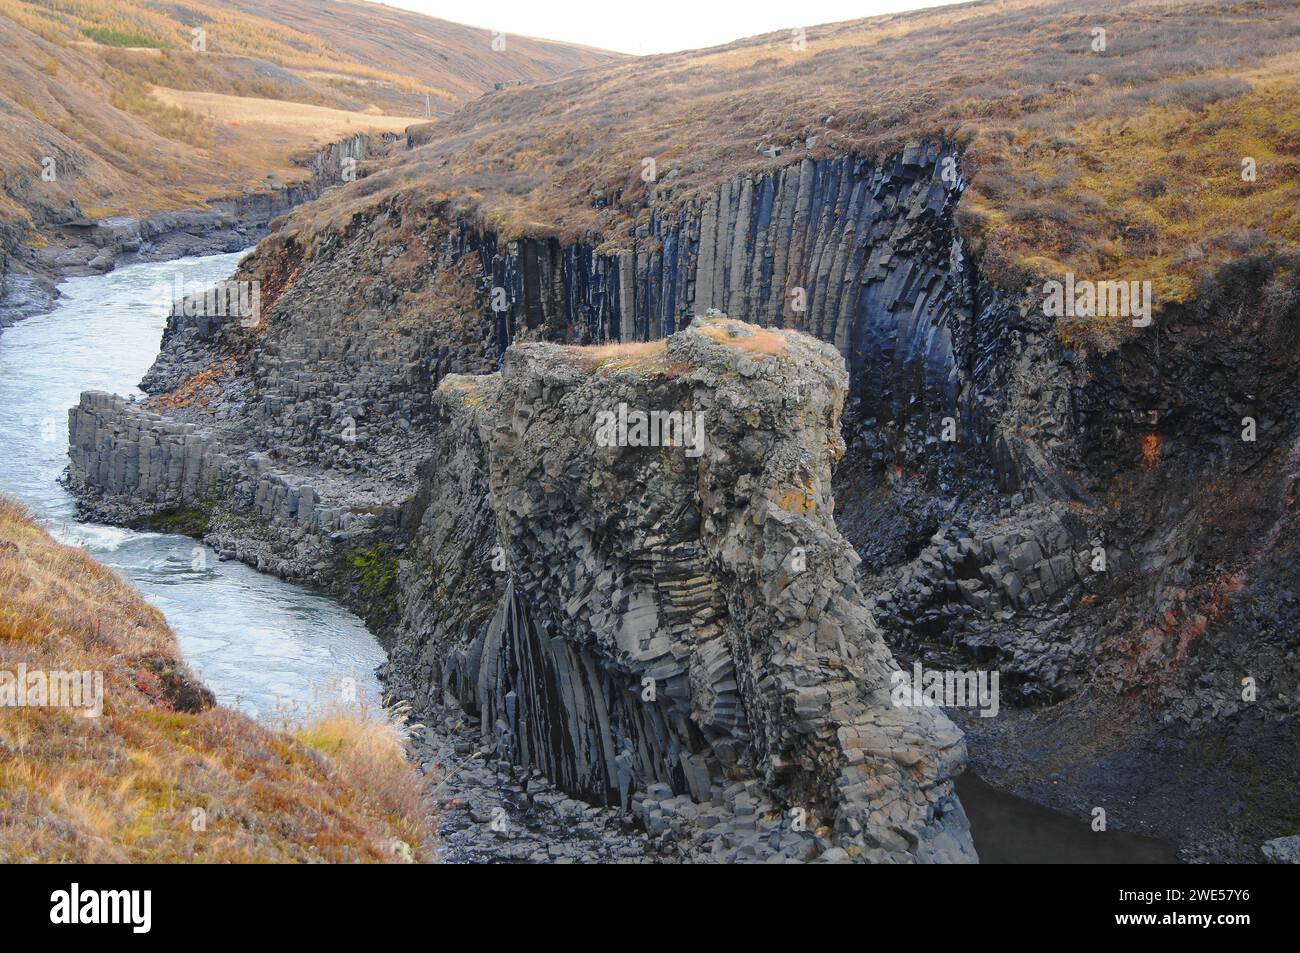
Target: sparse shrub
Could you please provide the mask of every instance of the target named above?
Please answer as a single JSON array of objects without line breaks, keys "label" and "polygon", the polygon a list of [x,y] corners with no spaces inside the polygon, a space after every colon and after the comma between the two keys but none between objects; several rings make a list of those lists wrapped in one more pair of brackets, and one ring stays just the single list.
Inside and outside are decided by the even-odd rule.
[{"label": "sparse shrub", "polygon": [[84,27],[82,33],[89,38],[108,46],[163,49],[169,44],[155,37],[100,26]]},{"label": "sparse shrub", "polygon": [[1167,181],[1164,176],[1154,174],[1145,177],[1138,182],[1136,190],[1139,195],[1148,199],[1154,199],[1164,194],[1167,188]]},{"label": "sparse shrub", "polygon": [[404,713],[373,712],[351,708],[335,707],[294,732],[296,739],[327,756],[338,776],[356,788],[368,807],[387,818],[405,834],[404,841],[412,848],[423,847],[427,836],[423,819],[429,810],[428,795],[424,780],[407,758],[404,736],[406,728]]},{"label": "sparse shrub", "polygon": [[1224,234],[1212,238],[1212,245],[1227,250],[1237,255],[1244,255],[1260,251],[1271,244],[1271,239],[1267,232],[1260,229],[1235,228]]},{"label": "sparse shrub", "polygon": [[1175,83],[1167,88],[1166,101],[1191,109],[1201,110],[1214,102],[1247,94],[1251,89],[1251,84],[1238,78],[1230,78],[1198,78]]},{"label": "sparse shrub", "polygon": [[391,544],[383,543],[371,547],[354,549],[346,557],[353,570],[366,621],[373,628],[382,628],[395,617],[397,609],[397,575],[399,559]]},{"label": "sparse shrub", "polygon": [[[110,103],[117,108],[141,117],[156,132],[164,137],[202,149],[211,148],[214,132],[212,121],[190,110],[164,103],[155,98],[149,85],[125,76],[110,96]],[[117,151],[127,153],[131,151],[129,145],[123,147],[113,144]]]}]

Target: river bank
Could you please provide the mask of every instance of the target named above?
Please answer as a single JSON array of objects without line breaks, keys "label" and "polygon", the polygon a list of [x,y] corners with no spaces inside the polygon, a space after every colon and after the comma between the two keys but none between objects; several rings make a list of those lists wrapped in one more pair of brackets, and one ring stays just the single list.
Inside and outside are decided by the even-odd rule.
[{"label": "river bank", "polygon": [[36,242],[29,240],[0,254],[0,329],[53,308],[58,297],[58,283],[67,278],[106,273],[119,266],[235,252],[249,247],[266,235],[271,220],[318,194],[311,184],[299,184],[268,192],[249,191],[243,195],[211,203],[207,208],[164,212],[140,218],[125,215],[96,219],[87,218],[75,205],[52,216],[35,232]]},{"label": "river bank", "polygon": [[244,187],[239,193],[209,200],[204,206],[136,215],[88,216],[74,200],[64,208],[36,202],[30,210],[33,225],[26,229],[16,223],[0,223],[0,331],[22,319],[49,311],[59,298],[58,283],[69,278],[101,274],[126,265],[232,253],[251,248],[268,234],[272,221],[356,174],[356,164],[401,140],[394,134],[358,134],[328,144],[295,160],[304,170],[301,180],[283,183],[277,181],[264,188]]},{"label": "river bank", "polygon": [[59,544],[18,504],[0,495],[0,673],[4,675],[0,737],[0,863],[95,863],[408,862],[430,857],[431,824],[423,782],[406,760],[401,736],[382,716],[334,709],[304,725],[267,725],[214,702],[213,694],[192,674],[162,613],[111,570],[79,548]]},{"label": "river bank", "polygon": [[76,503],[59,481],[66,464],[67,412],[87,385],[130,396],[154,358],[176,276],[200,285],[226,279],[240,257],[238,253],[153,264],[133,264],[103,275],[69,279],[54,310],[25,320],[0,337],[0,424],[9,436],[11,452],[0,471],[0,490],[25,504],[56,538],[79,547],[119,572],[168,616],[186,659],[222,702],[262,718],[295,717],[349,695],[376,705],[383,691],[373,673],[385,656],[358,618],[326,598],[233,561],[222,561],[216,552],[188,537],[165,533],[144,533],[77,519]]}]

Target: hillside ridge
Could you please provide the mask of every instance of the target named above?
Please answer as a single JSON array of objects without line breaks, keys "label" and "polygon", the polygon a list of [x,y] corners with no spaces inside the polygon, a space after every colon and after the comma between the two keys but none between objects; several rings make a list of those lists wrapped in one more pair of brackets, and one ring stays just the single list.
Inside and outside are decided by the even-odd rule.
[{"label": "hillside ridge", "polygon": [[[8,273],[74,273],[44,246],[78,243],[63,225],[127,217],[137,218],[248,201],[277,204],[277,215],[327,185],[344,182],[358,174],[354,168],[329,183],[313,182],[309,167],[313,153],[357,136],[393,138],[411,125],[435,123],[461,103],[501,86],[537,81],[616,58],[616,54],[526,37],[496,37],[490,32],[387,7],[348,0],[153,4],[131,0],[94,0],[72,6],[44,0],[2,0],[0,9],[0,112],[7,128],[0,152],[5,171],[0,197],[0,293]],[[40,302],[12,304],[3,311],[30,310]],[[189,224],[197,232],[205,227],[200,215]]]}]

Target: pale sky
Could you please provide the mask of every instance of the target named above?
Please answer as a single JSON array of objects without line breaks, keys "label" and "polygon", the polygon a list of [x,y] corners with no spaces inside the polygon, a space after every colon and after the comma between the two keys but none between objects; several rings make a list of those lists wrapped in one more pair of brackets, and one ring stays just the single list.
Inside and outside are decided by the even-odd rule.
[{"label": "pale sky", "polygon": [[381,0],[389,5],[416,11],[439,18],[512,34],[564,41],[635,54],[660,53],[711,46],[754,35],[893,12],[944,5],[958,0],[752,0],[549,0],[492,0],[482,5],[442,0]]}]

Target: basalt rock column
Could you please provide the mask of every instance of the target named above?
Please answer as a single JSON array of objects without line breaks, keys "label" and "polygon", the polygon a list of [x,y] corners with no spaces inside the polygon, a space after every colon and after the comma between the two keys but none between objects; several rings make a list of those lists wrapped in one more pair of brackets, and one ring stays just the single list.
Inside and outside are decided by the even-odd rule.
[{"label": "basalt rock column", "polygon": [[[509,350],[501,373],[477,378],[451,377],[438,392],[446,422],[421,493],[426,506],[415,549],[440,567],[433,578],[408,566],[401,585],[412,610],[392,655],[396,670],[421,673],[481,718],[485,739],[516,763],[535,765],[568,790],[592,800],[628,804],[649,788],[716,803],[719,786],[752,777],[783,811],[803,809],[845,855],[872,861],[974,860],[974,850],[950,780],[966,757],[960,733],[934,709],[893,707],[888,686],[895,664],[876,630],[854,577],[855,554],[834,527],[830,469],[843,450],[838,424],[849,380],[836,348],[793,331],[768,330],[713,317],[652,345],[590,349],[528,343]],[[638,414],[679,414],[667,435],[639,427]],[[436,556],[454,546],[460,558]]]}]

